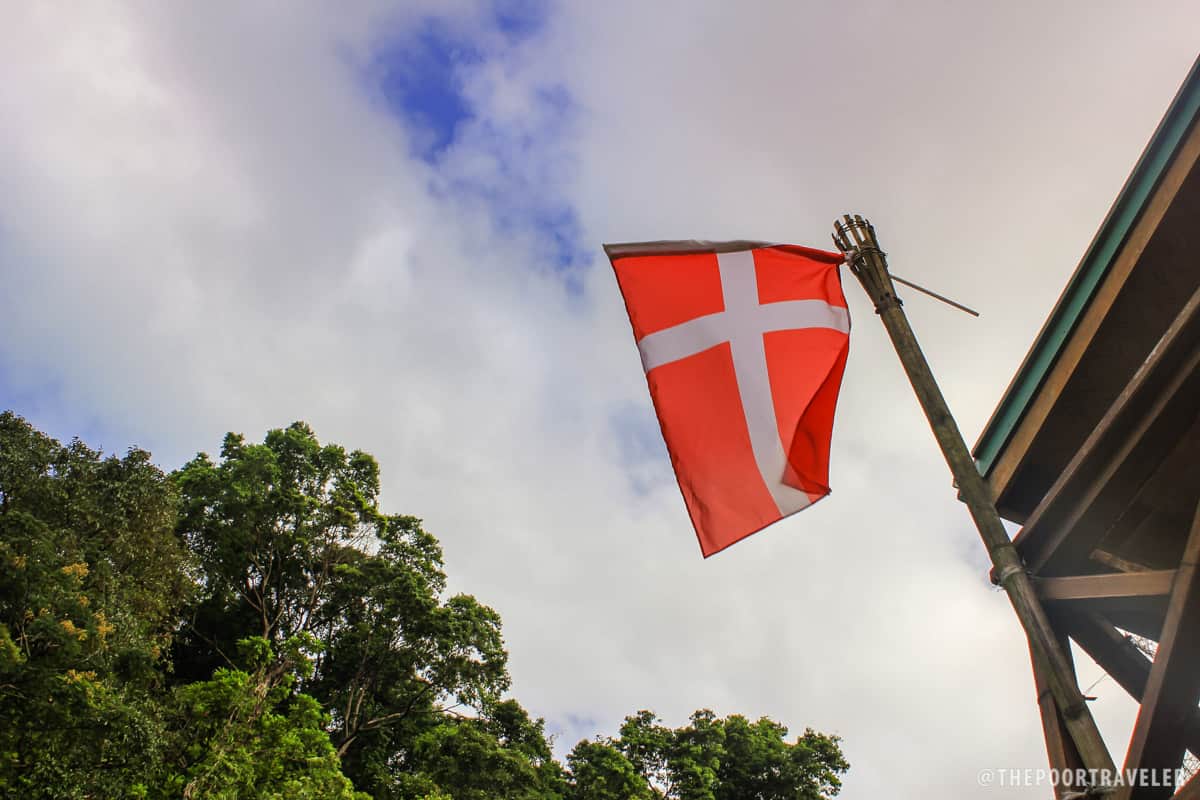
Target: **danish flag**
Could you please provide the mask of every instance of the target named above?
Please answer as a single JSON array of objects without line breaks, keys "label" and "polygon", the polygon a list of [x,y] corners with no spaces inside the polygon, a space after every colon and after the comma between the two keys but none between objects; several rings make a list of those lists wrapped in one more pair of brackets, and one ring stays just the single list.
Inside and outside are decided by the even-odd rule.
[{"label": "danish flag", "polygon": [[605,245],[627,307],[653,403],[683,497],[705,558],[828,495],[829,450],[836,403],[848,352],[850,321],[838,270],[844,255],[797,246],[752,242],[677,241]]}]

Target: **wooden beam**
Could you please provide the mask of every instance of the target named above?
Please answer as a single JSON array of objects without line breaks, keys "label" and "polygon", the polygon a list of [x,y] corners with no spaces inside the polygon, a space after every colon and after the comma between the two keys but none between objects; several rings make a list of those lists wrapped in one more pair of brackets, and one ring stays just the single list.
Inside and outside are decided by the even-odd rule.
[{"label": "wooden beam", "polygon": [[[1166,597],[1160,598],[1139,598],[1134,601],[1143,604],[1147,600],[1159,600],[1163,601],[1161,610],[1156,613],[1146,608],[1128,608],[1112,607],[1112,601],[1091,601],[1092,609],[1102,614],[1119,629],[1156,642],[1162,638],[1162,624],[1165,617]],[[1130,601],[1117,601],[1123,603]]]},{"label": "wooden beam", "polygon": [[[1200,557],[1200,504],[1198,504],[1192,527],[1171,593],[1161,639],[1150,671],[1125,762],[1125,769],[1177,769],[1182,762],[1188,725],[1200,703],[1200,570],[1196,567]],[[1170,790],[1143,787],[1118,793],[1119,800],[1169,797]]]},{"label": "wooden beam", "polygon": [[1150,572],[1153,568],[1148,565],[1137,562],[1122,555],[1096,546],[1089,557],[1099,563],[1122,572]]},{"label": "wooden beam", "polygon": [[1172,796],[1172,800],[1200,800],[1200,772],[1198,772],[1188,780],[1186,784],[1182,787]]},{"label": "wooden beam", "polygon": [[[1089,554],[1108,526],[1089,515],[1104,492],[1104,519],[1115,518],[1137,493],[1145,479],[1146,464],[1155,465],[1178,443],[1179,432],[1194,418],[1195,398],[1200,392],[1200,354],[1196,346],[1200,336],[1200,289],[1196,290],[1143,364],[1036,507],[1013,541],[1034,573],[1040,573],[1057,548],[1080,526],[1090,532]],[[1117,491],[1105,492],[1112,485]]]},{"label": "wooden beam", "polygon": [[[1056,615],[1056,619],[1061,619],[1063,628],[1075,642],[1120,686],[1134,699],[1141,702],[1151,670],[1151,660],[1103,616],[1092,611],[1074,612],[1068,611]],[[1187,726],[1186,747],[1195,754],[1200,755],[1200,707],[1193,711]]]},{"label": "wooden beam", "polygon": [[1176,570],[1157,570],[1155,571],[1046,578],[1035,578],[1035,585],[1043,599],[1049,601],[1064,601],[1111,598],[1169,595]]},{"label": "wooden beam", "polygon": [[1086,460],[1077,455],[1031,516],[1015,541],[1033,573],[1041,573],[1064,543],[1082,551],[1079,561],[1084,561],[1112,523],[1136,497],[1157,466],[1178,447],[1190,447],[1190,436],[1200,435],[1200,422],[1195,415],[1200,389],[1200,289],[1189,304],[1196,324],[1192,335],[1176,344],[1187,351],[1166,386],[1148,385],[1137,402],[1112,411],[1093,436],[1106,438],[1103,443],[1090,441],[1080,453],[1093,457]]},{"label": "wooden beam", "polygon": [[1064,613],[1061,616],[1069,636],[1131,696],[1140,702],[1149,674],[1151,662],[1134,644],[1102,616],[1094,612]]},{"label": "wooden beam", "polygon": [[[1181,434],[1181,440],[1168,456],[1162,460],[1131,503],[1110,523],[1098,546],[1138,564],[1143,564],[1153,569],[1172,569],[1177,566],[1186,543],[1197,499],[1200,495],[1200,469],[1195,468],[1200,461],[1200,424],[1193,424],[1190,433]],[[1066,541],[1061,551],[1062,555],[1078,562],[1082,556],[1081,549]],[[1087,573],[1097,571],[1088,564],[1088,568],[1081,568],[1076,572]],[[1200,410],[1200,396],[1195,399],[1195,409]]]}]

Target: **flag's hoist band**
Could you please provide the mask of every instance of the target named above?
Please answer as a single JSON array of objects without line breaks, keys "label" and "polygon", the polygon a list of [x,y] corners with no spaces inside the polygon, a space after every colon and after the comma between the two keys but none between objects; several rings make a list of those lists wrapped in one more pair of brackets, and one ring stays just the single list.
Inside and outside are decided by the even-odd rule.
[{"label": "flag's hoist band", "polygon": [[754,457],[760,473],[782,517],[800,510],[812,503],[808,494],[782,482],[788,465],[785,446],[780,437],[771,390],[763,336],[768,332],[809,328],[828,328],[849,334],[849,317],[847,309],[819,300],[798,300],[760,303],[753,252],[747,250],[717,253],[724,309],[645,336],[637,343],[646,373],[659,366],[691,356],[729,341],[738,391],[742,402]]}]

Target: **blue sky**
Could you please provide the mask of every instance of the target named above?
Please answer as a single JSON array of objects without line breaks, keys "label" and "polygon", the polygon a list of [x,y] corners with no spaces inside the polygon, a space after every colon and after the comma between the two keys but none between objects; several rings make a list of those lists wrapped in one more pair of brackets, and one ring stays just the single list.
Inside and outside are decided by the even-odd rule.
[{"label": "blue sky", "polygon": [[416,149],[422,158],[432,161],[452,143],[459,126],[475,115],[463,90],[463,69],[477,65],[489,56],[489,49],[518,47],[542,30],[551,10],[548,3],[537,0],[494,0],[486,6],[480,22],[484,34],[497,33],[498,37],[483,41],[478,27],[469,32],[442,17],[430,16],[411,26],[393,41],[378,46],[377,56],[372,60],[367,80],[395,113],[409,124],[428,132]]},{"label": "blue sky", "polygon": [[437,159],[453,141],[460,125],[473,117],[473,111],[463,91],[461,70],[484,60],[479,44],[449,29],[447,23],[436,18],[429,18],[414,30],[407,32],[396,41],[381,47],[366,79],[395,115],[420,133],[415,150],[427,162],[436,163]]},{"label": "blue sky", "polygon": [[[449,176],[430,187],[435,191],[458,193],[489,204],[497,228],[510,235],[529,230],[537,236],[543,261],[561,273],[574,293],[582,288],[575,270],[592,262],[592,246],[583,240],[578,215],[565,198],[544,194],[543,187],[531,185],[525,161],[536,161],[544,150],[560,146],[569,133],[577,110],[566,87],[551,80],[537,87],[532,95],[536,108],[525,126],[497,126],[481,115],[465,88],[473,70],[481,69],[488,61],[502,62],[544,30],[551,8],[547,2],[494,2],[480,26],[465,27],[433,15],[386,43],[380,45],[363,78],[368,92],[379,99],[410,133],[414,153],[437,171],[445,167],[449,151],[460,143],[465,128],[499,156],[498,180],[480,183]],[[524,202],[512,202],[519,195]]]}]

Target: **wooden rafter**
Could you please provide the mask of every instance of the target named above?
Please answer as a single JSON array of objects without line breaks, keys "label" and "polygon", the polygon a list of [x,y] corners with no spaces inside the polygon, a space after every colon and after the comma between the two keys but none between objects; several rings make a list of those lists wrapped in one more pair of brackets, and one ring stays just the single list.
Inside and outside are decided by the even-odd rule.
[{"label": "wooden rafter", "polygon": [[[1198,506],[1189,537],[1171,593],[1161,639],[1147,679],[1141,706],[1125,762],[1125,769],[1176,769],[1182,763],[1188,727],[1200,702],[1200,570],[1196,567],[1200,558],[1200,506]],[[1169,790],[1144,787],[1125,790],[1116,796],[1121,800],[1170,796]]]},{"label": "wooden rafter", "polygon": [[1101,547],[1095,547],[1090,555],[1091,560],[1122,572],[1142,572],[1151,571],[1153,567],[1131,559],[1125,554],[1116,553]]},{"label": "wooden rafter", "polygon": [[[1134,699],[1140,702],[1145,692],[1152,665],[1150,659],[1140,650],[1107,619],[1098,613],[1085,611],[1081,612],[1065,612],[1057,616],[1066,632],[1106,673]],[[1200,756],[1200,707],[1192,711],[1185,735],[1186,748]]]},{"label": "wooden rafter", "polygon": [[[1179,433],[1195,417],[1196,399],[1200,394],[1200,349],[1200,288],[1193,295],[1142,366],[1029,517],[1015,541],[1032,572],[1040,573],[1061,545],[1069,540],[1079,547],[1085,538],[1089,554],[1107,527],[1103,520],[1112,519],[1128,506],[1155,467],[1179,444]],[[1089,534],[1081,538],[1074,534],[1085,531]]]},{"label": "wooden rafter", "polygon": [[1166,598],[1152,598],[1161,601],[1161,609],[1147,607],[1146,597],[1122,602],[1106,601],[1095,601],[1091,604],[1093,609],[1103,614],[1117,627],[1132,634],[1158,642],[1162,635],[1162,623],[1165,616]]},{"label": "wooden rafter", "polygon": [[1200,800],[1200,772],[1197,772],[1190,780],[1173,795],[1173,800]]},{"label": "wooden rafter", "polygon": [[1048,601],[1066,601],[1167,595],[1170,591],[1176,570],[1157,570],[1151,571],[1079,576],[1040,578],[1034,581],[1042,598]]}]

